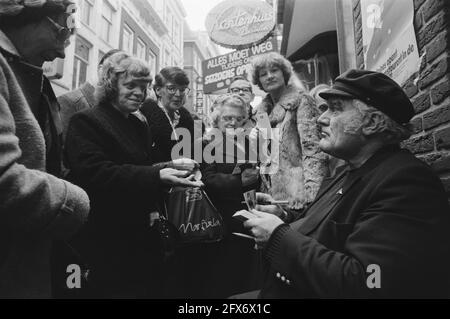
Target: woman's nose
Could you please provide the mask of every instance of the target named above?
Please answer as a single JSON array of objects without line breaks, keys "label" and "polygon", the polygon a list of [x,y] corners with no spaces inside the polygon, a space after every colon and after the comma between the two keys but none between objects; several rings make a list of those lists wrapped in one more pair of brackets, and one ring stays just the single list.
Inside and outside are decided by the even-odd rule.
[{"label": "woman's nose", "polygon": [[145,94],[143,89],[138,88],[134,90],[133,94],[139,97],[145,96],[143,95]]}]

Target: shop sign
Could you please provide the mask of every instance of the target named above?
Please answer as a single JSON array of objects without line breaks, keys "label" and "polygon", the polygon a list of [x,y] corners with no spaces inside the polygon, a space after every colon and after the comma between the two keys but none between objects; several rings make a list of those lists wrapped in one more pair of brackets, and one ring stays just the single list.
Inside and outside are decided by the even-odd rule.
[{"label": "shop sign", "polygon": [[365,65],[365,69],[383,73],[394,79],[398,84],[402,85],[415,73],[420,70],[420,61],[414,29],[414,7],[413,0],[361,0],[363,48]]},{"label": "shop sign", "polygon": [[245,49],[233,51],[229,53],[202,61],[203,89],[205,94],[210,94],[217,91],[225,89],[228,87],[232,78],[239,75],[248,78],[251,66],[250,58],[254,56],[264,54],[270,52],[277,51],[277,44],[276,39],[270,38],[269,40],[258,45]]},{"label": "shop sign", "polygon": [[275,26],[275,21],[274,10],[267,2],[258,0],[227,0],[220,3],[211,10],[206,19],[205,24],[211,40],[220,45],[226,47],[238,49],[260,43],[267,39],[271,34]]}]

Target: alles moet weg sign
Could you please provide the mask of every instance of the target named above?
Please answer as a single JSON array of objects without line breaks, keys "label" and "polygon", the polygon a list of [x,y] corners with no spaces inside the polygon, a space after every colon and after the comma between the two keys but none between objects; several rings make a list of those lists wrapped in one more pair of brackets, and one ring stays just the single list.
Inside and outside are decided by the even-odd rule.
[{"label": "alles moet weg sign", "polygon": [[203,86],[204,92],[205,94],[216,93],[219,91],[224,94],[224,90],[228,88],[231,78],[238,75],[248,78],[251,66],[251,57],[274,51],[277,51],[277,42],[275,38],[270,38],[265,42],[245,49],[233,51],[229,53],[211,58],[202,62]]},{"label": "alles moet weg sign", "polygon": [[206,28],[212,41],[222,46],[232,48],[239,49],[253,45],[258,44],[268,38],[271,34],[275,27],[275,18],[273,9],[270,5],[263,1],[257,0],[227,0],[220,3],[211,10],[207,17],[205,22]]}]

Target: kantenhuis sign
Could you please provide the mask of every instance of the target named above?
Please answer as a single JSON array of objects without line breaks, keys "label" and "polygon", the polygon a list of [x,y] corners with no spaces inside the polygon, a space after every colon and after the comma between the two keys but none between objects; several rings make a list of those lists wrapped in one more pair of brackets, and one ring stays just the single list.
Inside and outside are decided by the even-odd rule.
[{"label": "kantenhuis sign", "polygon": [[256,0],[227,0],[214,7],[208,15],[205,22],[210,38],[219,45],[232,48],[239,48],[246,47],[263,42],[270,36],[275,26],[274,12],[271,6],[264,1]]}]

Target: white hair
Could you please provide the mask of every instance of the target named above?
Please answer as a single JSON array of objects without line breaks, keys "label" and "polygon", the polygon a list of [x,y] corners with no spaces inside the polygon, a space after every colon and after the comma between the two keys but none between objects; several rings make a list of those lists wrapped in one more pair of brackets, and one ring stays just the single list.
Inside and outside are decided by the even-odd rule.
[{"label": "white hair", "polygon": [[219,119],[223,111],[223,108],[225,105],[235,107],[241,109],[246,118],[248,117],[247,104],[242,97],[236,94],[223,94],[218,97],[214,102],[210,116],[210,120],[212,127],[217,128]]},{"label": "white hair", "polygon": [[409,138],[412,134],[411,124],[408,123],[403,125],[399,124],[387,115],[378,109],[374,107],[368,105],[362,101],[357,99],[353,99],[352,103],[359,111],[362,115],[363,119],[371,114],[377,113],[381,117],[381,122],[377,132],[382,138],[384,143],[389,144],[397,144]]}]

